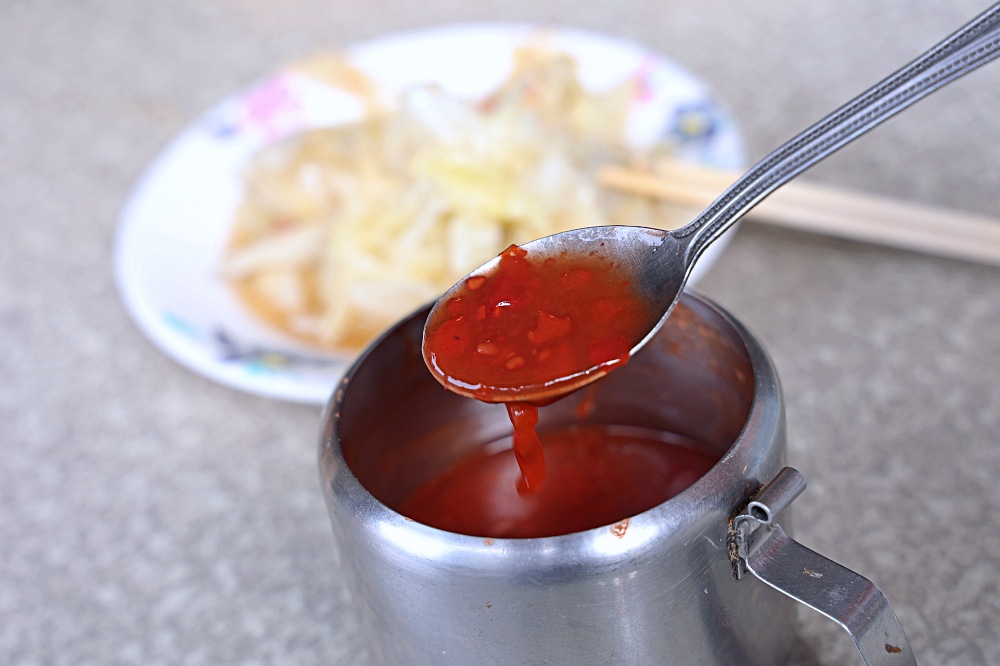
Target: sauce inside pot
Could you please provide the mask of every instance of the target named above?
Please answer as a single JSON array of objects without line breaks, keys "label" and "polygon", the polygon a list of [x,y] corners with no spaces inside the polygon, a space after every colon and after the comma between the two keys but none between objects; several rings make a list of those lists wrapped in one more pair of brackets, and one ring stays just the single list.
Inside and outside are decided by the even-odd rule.
[{"label": "sauce inside pot", "polygon": [[708,471],[718,458],[696,449],[696,444],[679,436],[645,429],[609,426],[590,425],[561,427],[539,433],[544,452],[543,480],[535,482],[527,492],[518,491],[524,479],[508,442],[501,440],[456,463],[418,489],[396,508],[404,515],[437,528],[475,536],[506,538],[544,537],[564,534],[612,524],[647,510],[677,495]]}]

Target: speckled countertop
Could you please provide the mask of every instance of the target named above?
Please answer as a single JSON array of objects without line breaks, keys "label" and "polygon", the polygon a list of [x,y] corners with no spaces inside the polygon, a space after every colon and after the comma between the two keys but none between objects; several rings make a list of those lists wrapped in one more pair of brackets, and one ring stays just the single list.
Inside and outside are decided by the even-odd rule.
[{"label": "speckled countertop", "polygon": [[[288,59],[391,31],[451,21],[518,20],[577,26],[619,35],[659,49],[703,77],[736,112],[754,157],[912,56],[982,7],[979,2],[737,2],[468,2],[433,0],[411,4],[355,0],[132,3],[121,0],[11,2],[0,5],[0,373],[0,664],[366,664],[316,476],[320,410],[249,396],[204,380],[159,353],[133,325],[118,300],[111,272],[112,240],[120,207],[145,165],[196,114]],[[1000,269],[747,224],[700,288],[748,324],[774,356],[787,395],[790,461],[808,476],[811,486],[796,504],[797,539],[875,580],[891,599],[922,664],[1000,664]],[[1000,64],[953,85],[815,170],[812,179],[1000,217],[996,194],[1000,187]],[[797,664],[850,664],[852,645],[823,620],[803,612]]]}]

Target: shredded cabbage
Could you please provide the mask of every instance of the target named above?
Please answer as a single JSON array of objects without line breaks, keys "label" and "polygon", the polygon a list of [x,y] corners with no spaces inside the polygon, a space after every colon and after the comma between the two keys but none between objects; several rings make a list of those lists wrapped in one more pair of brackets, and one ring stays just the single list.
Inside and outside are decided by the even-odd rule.
[{"label": "shredded cabbage", "polygon": [[334,349],[355,350],[406,313],[430,301],[457,280],[510,245],[569,229],[604,224],[646,224],[672,226],[653,202],[599,191],[592,174],[597,166],[636,159],[625,144],[624,128],[635,84],[630,80],[605,93],[588,92],[577,80],[575,60],[565,54],[531,46],[518,52],[513,75],[483,101],[453,99],[435,87],[420,87],[403,94],[396,110],[350,125],[310,130],[268,146],[253,157],[246,170],[244,198],[238,210],[221,273],[253,311],[300,339]]}]

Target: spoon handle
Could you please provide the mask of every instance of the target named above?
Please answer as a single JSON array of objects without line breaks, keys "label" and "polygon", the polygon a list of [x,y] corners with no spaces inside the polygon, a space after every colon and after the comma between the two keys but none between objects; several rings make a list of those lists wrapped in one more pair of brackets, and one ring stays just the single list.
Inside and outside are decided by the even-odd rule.
[{"label": "spoon handle", "polygon": [[904,67],[859,95],[788,141],[759,162],[733,184],[691,223],[671,233],[675,238],[686,241],[685,262],[688,272],[704,249],[770,193],[816,163],[923,97],[1000,55],[1000,3],[996,3],[956,32]]}]

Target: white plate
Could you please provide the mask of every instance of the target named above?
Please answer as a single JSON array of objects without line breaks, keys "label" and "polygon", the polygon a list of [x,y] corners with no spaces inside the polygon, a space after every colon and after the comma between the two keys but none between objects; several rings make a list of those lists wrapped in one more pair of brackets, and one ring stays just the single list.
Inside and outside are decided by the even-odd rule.
[{"label": "white plate", "polygon": [[[121,297],[138,326],[160,349],[193,371],[234,388],[281,399],[316,404],[324,404],[351,359],[327,354],[299,343],[259,322],[241,306],[216,274],[241,190],[241,169],[253,153],[268,142],[302,129],[357,120],[364,111],[361,99],[289,69],[268,78],[211,109],[177,137],[146,171],[123,210],[116,238],[115,271]],[[579,31],[504,24],[450,26],[385,37],[347,49],[346,58],[375,81],[387,101],[413,85],[436,82],[453,95],[476,98],[490,92],[510,74],[513,49],[544,34],[547,43],[578,58],[581,83],[596,90],[609,87],[629,77],[640,77],[644,84],[629,113],[629,137],[639,145],[668,134],[679,142],[681,159],[728,168],[743,166],[741,138],[731,118],[699,81],[673,63],[626,42]],[[700,259],[694,280],[716,259],[729,238],[722,237]]]}]

